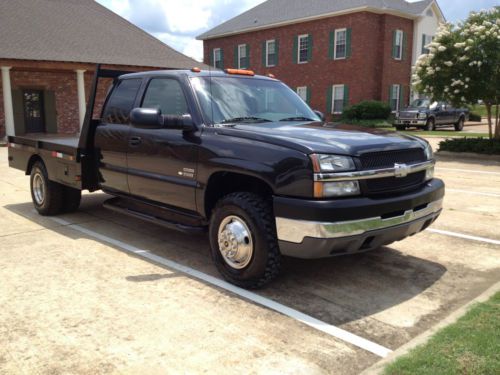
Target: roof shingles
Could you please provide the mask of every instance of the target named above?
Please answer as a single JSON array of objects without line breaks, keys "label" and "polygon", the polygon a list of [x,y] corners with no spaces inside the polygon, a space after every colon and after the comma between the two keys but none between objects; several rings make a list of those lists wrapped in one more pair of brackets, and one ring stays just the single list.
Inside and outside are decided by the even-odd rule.
[{"label": "roof shingles", "polygon": [[11,59],[76,62],[168,68],[191,68],[199,63],[168,46],[139,28],[92,0],[1,0],[0,5],[0,58]]}]

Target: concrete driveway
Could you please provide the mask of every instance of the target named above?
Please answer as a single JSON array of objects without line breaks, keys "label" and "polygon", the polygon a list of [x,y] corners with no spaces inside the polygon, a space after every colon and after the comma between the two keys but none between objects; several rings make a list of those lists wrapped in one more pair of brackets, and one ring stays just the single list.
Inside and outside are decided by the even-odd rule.
[{"label": "concrete driveway", "polygon": [[29,179],[20,172],[7,168],[7,150],[0,147],[0,306],[0,374],[105,373],[210,373],[321,374],[325,373],[356,374],[382,358],[379,351],[366,349],[366,341],[391,352],[432,326],[500,280],[500,163],[440,161],[436,172],[447,184],[445,209],[439,220],[428,230],[411,238],[373,252],[346,257],[310,261],[285,259],[283,276],[265,290],[244,294],[218,283],[219,275],[210,261],[207,239],[171,231],[105,210],[100,206],[108,197],[101,193],[85,194],[79,212],[54,218],[40,217],[34,212],[28,188]]}]

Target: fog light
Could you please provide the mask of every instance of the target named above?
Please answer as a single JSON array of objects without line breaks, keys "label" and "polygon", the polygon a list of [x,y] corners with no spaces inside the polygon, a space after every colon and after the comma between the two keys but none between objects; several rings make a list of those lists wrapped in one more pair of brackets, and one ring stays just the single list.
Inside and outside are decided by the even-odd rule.
[{"label": "fog light", "polygon": [[332,197],[351,196],[360,194],[360,189],[358,181],[339,181],[337,182],[331,182],[315,183],[320,185],[315,187],[315,196],[319,198],[324,197]]},{"label": "fog light", "polygon": [[434,175],[434,166],[431,167],[427,169],[426,170],[425,181],[429,181],[429,180],[433,179]]}]

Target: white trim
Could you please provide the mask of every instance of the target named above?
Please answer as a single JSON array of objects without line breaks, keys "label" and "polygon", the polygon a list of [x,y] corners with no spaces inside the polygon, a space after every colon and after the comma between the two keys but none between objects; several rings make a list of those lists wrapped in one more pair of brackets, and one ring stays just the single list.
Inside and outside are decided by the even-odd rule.
[{"label": "white trim", "polygon": [[139,248],[127,243],[104,235],[86,228],[81,225],[72,223],[62,218],[52,217],[52,220],[68,228],[72,229],[113,246],[127,253],[140,257],[182,273],[216,287],[223,289],[257,304],[268,308],[291,318],[312,328],[372,353],[381,357],[385,357],[394,351],[376,343],[310,316],[306,314],[248,290],[243,289],[213,276],[204,273],[197,270],[152,253],[148,250]]},{"label": "white trim", "polygon": [[266,67],[275,67],[276,65],[277,64],[270,65],[268,61],[269,52],[268,54],[269,48],[269,44],[273,42],[274,42],[275,46],[275,55],[277,54],[276,51],[276,39],[269,39],[271,40],[266,40],[265,47],[266,47],[265,52],[265,57]]},{"label": "white trim", "polygon": [[2,83],[5,123],[5,133],[7,136],[11,136],[15,135],[14,116],[13,105],[11,84],[10,75],[10,71],[11,67],[5,66],[1,66]]},{"label": "white trim", "polygon": [[[331,110],[332,114],[340,114],[344,111],[335,111],[335,99],[336,101],[335,93],[335,89],[340,87],[341,89],[342,87],[342,99],[344,102],[345,98],[345,85],[343,84],[337,84],[332,86],[332,97]],[[336,99],[339,100],[340,100],[340,98]]]},{"label": "white trim", "polygon": [[77,80],[78,103],[79,113],[79,122],[80,130],[81,132],[82,128],[84,122],[86,110],[85,82],[84,77],[85,70],[76,70]]},{"label": "white trim", "polygon": [[247,48],[247,44],[239,44],[237,48],[238,48],[238,69],[248,69],[248,66],[244,67],[241,66],[241,47],[244,47],[245,51],[245,56],[244,58],[248,59],[248,56],[246,56]]},{"label": "white trim", "polygon": [[421,15],[413,15],[393,10],[375,8],[373,7],[366,6],[333,12],[307,17],[284,21],[265,25],[256,27],[250,27],[236,31],[221,33],[212,35],[205,37],[197,37],[196,40],[208,40],[233,35],[243,34],[248,32],[267,29],[294,24],[327,18],[335,16],[355,13],[364,11],[379,14],[389,14],[412,20],[418,19]]},{"label": "white trim", "polygon": [[[335,29],[334,32],[334,60],[341,60],[346,59],[347,55],[347,28],[343,28],[339,29]],[[343,32],[341,31],[345,32],[345,53],[344,57],[337,57],[337,33]]]},{"label": "white trim", "polygon": [[[300,86],[296,88],[296,92],[298,96],[299,95],[303,101],[307,103],[307,99],[308,87],[306,86]],[[300,90],[305,90],[305,96],[307,97],[303,98],[300,94],[299,91],[302,91]]]},{"label": "white trim", "polygon": [[[308,60],[304,61],[300,61],[300,43],[301,39],[305,38],[309,38],[309,34],[302,34],[297,37],[297,63],[299,64],[303,64],[308,63]],[[309,39],[307,44],[308,48],[308,55],[310,46],[309,43]]]},{"label": "white trim", "polygon": [[396,60],[401,61],[403,57],[404,38],[404,31],[400,29],[396,29],[395,32],[396,33],[394,43],[396,43],[398,38],[398,35],[400,35],[399,56],[400,57],[392,57]]},{"label": "white trim", "polygon": [[213,54],[212,58],[213,64],[211,64],[215,67],[217,67],[216,61],[217,63],[216,56],[216,52],[219,52],[219,56],[221,60],[222,59],[221,50],[221,48],[214,48],[213,50]]}]

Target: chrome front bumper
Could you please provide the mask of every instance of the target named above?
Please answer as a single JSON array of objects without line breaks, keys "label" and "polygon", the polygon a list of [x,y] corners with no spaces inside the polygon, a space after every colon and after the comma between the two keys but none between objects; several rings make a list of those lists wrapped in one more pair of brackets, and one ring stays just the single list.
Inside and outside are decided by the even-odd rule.
[{"label": "chrome front bumper", "polygon": [[370,231],[375,231],[413,222],[430,215],[439,213],[442,208],[443,199],[428,203],[425,207],[418,207],[415,209],[406,211],[401,215],[387,218],[377,217],[366,218],[358,220],[341,221],[333,222],[322,222],[298,220],[280,217],[276,217],[276,224],[278,239],[284,241],[295,243],[302,243],[305,238],[330,239],[360,235]]},{"label": "chrome front bumper", "polygon": [[394,120],[393,125],[397,125],[416,126],[422,126],[426,125],[427,121],[427,119],[403,119],[402,118]]}]

